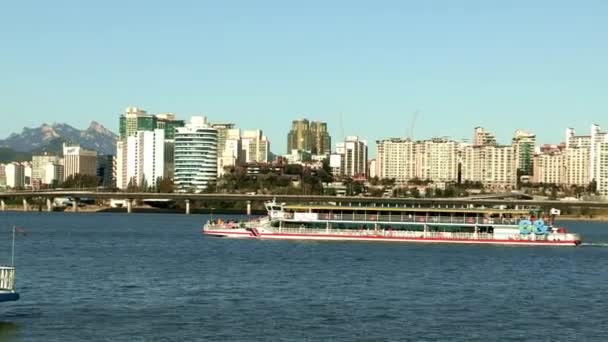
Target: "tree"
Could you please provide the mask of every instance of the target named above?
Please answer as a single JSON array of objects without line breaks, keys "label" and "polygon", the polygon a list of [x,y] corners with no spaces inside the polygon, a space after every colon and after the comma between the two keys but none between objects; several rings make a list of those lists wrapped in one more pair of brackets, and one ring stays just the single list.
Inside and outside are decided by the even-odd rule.
[{"label": "tree", "polygon": [[303,166],[298,164],[288,164],[285,168],[285,173],[291,175],[302,175],[303,171]]},{"label": "tree", "polygon": [[67,177],[65,181],[63,182],[62,187],[67,188],[96,188],[99,184],[99,179],[97,176],[91,175],[78,174],[74,174]]},{"label": "tree", "polygon": [[160,178],[158,179],[157,184],[158,192],[163,193],[172,193],[174,190],[174,184],[172,179],[170,178]]},{"label": "tree", "polygon": [[409,189],[410,195],[415,198],[419,198],[420,196],[420,192],[418,188],[416,187],[414,187]]}]

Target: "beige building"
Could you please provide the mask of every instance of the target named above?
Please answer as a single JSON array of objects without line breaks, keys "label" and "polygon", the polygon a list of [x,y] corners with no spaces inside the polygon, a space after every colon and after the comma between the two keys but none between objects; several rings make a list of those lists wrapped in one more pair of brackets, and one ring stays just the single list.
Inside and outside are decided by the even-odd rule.
[{"label": "beige building", "polygon": [[68,146],[64,143],[63,148],[63,154],[64,176],[66,178],[78,174],[82,175],[97,176],[97,151],[87,150],[79,146]]},{"label": "beige building", "polygon": [[509,145],[505,146],[494,145],[476,146],[466,145],[462,147],[460,156],[461,172],[461,181],[482,182],[486,187],[504,190],[515,188],[516,184],[515,148]]},{"label": "beige building", "polygon": [[569,185],[576,185],[585,186],[589,184],[593,178],[591,174],[591,148],[592,144],[591,135],[575,135],[575,131],[569,127],[566,131],[564,157],[564,166],[563,183]]},{"label": "beige building", "polygon": [[270,143],[265,135],[264,137],[262,130],[244,130],[241,135],[242,144],[242,148],[244,152],[245,162],[248,163],[267,163],[269,158]]},{"label": "beige building", "polygon": [[608,197],[608,136],[604,136],[604,140],[596,145],[597,161],[596,167],[597,167],[596,181],[597,183],[597,191],[601,196]]},{"label": "beige building", "polygon": [[414,178],[427,179],[439,182],[443,182],[456,181],[458,176],[458,155],[459,143],[443,138],[436,138],[434,139],[414,142],[408,139],[389,139],[377,141],[376,174],[379,178],[393,178],[400,182],[404,182]]},{"label": "beige building", "polygon": [[[52,174],[47,177],[46,173],[47,167],[49,163],[58,165],[63,163],[60,157],[45,154],[45,155],[32,156],[32,184],[36,183],[41,184],[52,184],[46,181],[50,179],[55,179]],[[61,181],[64,179],[62,178],[56,180]]]},{"label": "beige building", "polygon": [[334,175],[353,177],[367,177],[367,167],[368,149],[367,142],[356,136],[349,136],[343,142],[336,144],[336,153],[330,156],[330,166],[334,171]]},{"label": "beige building", "polygon": [[496,139],[495,135],[487,131],[482,127],[476,127],[474,130],[473,142],[473,146],[479,146],[496,145]]},{"label": "beige building", "polygon": [[405,182],[416,177],[416,160],[415,145],[417,144],[409,139],[394,138],[377,141],[377,151],[375,167],[375,173],[378,178],[385,179],[395,179],[400,182]]},{"label": "beige building", "polygon": [[292,127],[287,138],[288,142],[287,147],[287,152],[290,153],[294,150],[303,150],[311,152],[311,154],[316,155],[318,154],[327,155],[331,152],[331,138],[328,132],[326,122],[313,121],[311,122],[307,119],[301,119],[292,121]]},{"label": "beige building", "polygon": [[534,154],[533,171],[533,176],[532,180],[534,183],[553,184],[558,185],[564,183],[566,169],[565,164],[566,157],[563,149],[564,145],[560,146],[550,145],[552,146],[543,146],[538,153]]}]

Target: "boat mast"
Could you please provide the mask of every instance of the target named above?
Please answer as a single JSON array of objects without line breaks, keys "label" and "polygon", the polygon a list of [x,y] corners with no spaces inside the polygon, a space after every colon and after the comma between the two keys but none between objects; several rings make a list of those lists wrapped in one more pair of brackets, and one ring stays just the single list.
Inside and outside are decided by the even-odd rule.
[{"label": "boat mast", "polygon": [[16,229],[14,225],[13,224],[12,231],[12,243],[11,260],[11,266],[15,267],[14,266],[14,262],[15,240],[15,231]]}]

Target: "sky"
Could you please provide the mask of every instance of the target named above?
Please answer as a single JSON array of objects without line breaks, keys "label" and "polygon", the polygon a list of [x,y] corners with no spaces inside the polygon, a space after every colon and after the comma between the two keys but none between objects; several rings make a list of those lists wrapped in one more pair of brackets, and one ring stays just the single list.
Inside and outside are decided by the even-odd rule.
[{"label": "sky", "polygon": [[[3,2],[0,17],[0,137],[48,122],[64,122],[82,129],[94,120],[117,132],[119,115],[128,106],[138,106],[152,113],[173,112],[182,120],[194,115],[205,115],[213,122],[235,122],[241,129],[262,129],[270,140],[273,153],[285,154],[287,133],[293,119],[304,117],[327,122],[334,142],[353,134],[369,141],[371,154],[375,154],[375,140],[410,135],[417,139],[439,136],[471,139],[474,126],[482,126],[497,134],[499,143],[508,143],[516,129],[533,131],[541,143],[560,143],[568,126],[587,134],[592,123],[608,126],[608,1],[514,0],[510,1],[458,0],[393,1],[319,0],[298,1],[242,0],[210,1],[113,1],[19,1]],[[411,130],[415,111],[418,116]]]}]

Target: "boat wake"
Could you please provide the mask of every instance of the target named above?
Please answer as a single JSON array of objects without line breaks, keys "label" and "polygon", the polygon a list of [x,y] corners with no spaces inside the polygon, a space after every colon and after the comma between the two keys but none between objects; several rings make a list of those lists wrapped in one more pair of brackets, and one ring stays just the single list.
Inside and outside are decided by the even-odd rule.
[{"label": "boat wake", "polygon": [[582,243],[581,246],[588,247],[608,247],[608,242],[593,242],[589,243]]}]

